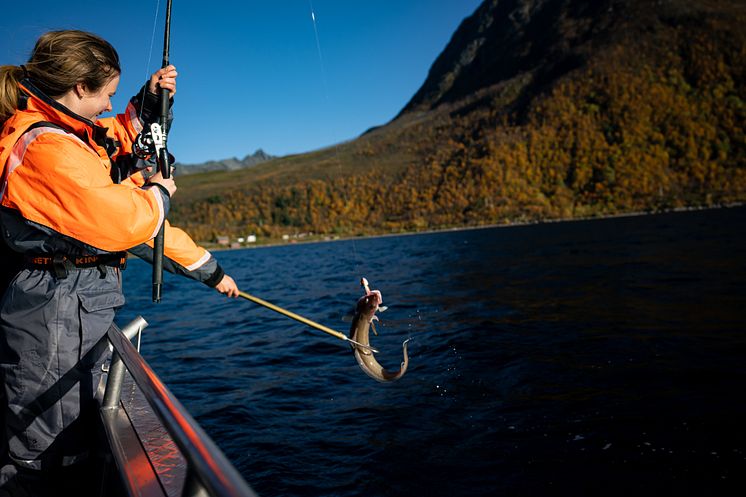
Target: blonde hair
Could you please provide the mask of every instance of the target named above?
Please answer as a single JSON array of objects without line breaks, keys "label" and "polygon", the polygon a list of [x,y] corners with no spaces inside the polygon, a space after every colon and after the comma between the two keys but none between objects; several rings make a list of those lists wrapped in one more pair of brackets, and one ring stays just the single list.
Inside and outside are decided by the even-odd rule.
[{"label": "blonde hair", "polygon": [[96,91],[103,87],[114,77],[120,74],[119,56],[113,46],[102,38],[94,34],[77,30],[50,31],[42,35],[36,43],[29,61],[24,66],[0,65],[0,123],[4,123],[17,109],[19,93],[17,83],[25,77],[30,77],[34,85],[49,97],[56,98],[65,94],[79,83],[83,83],[92,91]]}]

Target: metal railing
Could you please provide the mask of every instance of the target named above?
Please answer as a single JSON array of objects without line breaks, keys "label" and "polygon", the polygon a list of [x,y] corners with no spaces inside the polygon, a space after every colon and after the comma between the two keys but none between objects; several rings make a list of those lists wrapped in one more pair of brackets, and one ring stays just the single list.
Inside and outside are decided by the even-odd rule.
[{"label": "metal railing", "polygon": [[[185,497],[210,496],[215,497],[252,497],[257,496],[231,463],[159,378],[136,349],[130,340],[148,325],[142,317],[138,317],[121,330],[114,326],[108,330],[108,339],[113,349],[101,410],[104,423],[109,431],[116,431],[117,415],[122,409],[120,402],[123,381],[126,369],[150,406],[179,449],[186,462],[186,479],[181,495]],[[123,474],[130,495],[143,495],[141,484]],[[125,451],[121,451],[120,459],[124,458],[124,464],[129,464]],[[120,445],[115,435],[114,445]]]}]

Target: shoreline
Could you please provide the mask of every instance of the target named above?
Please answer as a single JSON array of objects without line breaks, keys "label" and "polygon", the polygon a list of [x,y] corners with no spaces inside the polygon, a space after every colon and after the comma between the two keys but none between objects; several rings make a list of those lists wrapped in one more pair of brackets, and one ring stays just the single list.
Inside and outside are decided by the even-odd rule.
[{"label": "shoreline", "polygon": [[489,224],[474,226],[456,226],[448,228],[438,228],[419,231],[411,231],[396,233],[386,233],[356,236],[348,236],[325,239],[282,241],[270,242],[252,246],[244,246],[235,248],[215,246],[211,243],[197,242],[211,252],[217,252],[247,250],[252,250],[282,246],[304,245],[320,243],[328,243],[361,239],[407,236],[487,229],[520,227],[544,224],[574,222],[646,216],[673,213],[722,209],[744,207],[746,202],[735,202],[726,204],[710,206],[692,206],[653,211],[634,211],[622,213],[597,216],[588,216],[567,218],[545,219],[534,221],[520,221],[498,224]]}]

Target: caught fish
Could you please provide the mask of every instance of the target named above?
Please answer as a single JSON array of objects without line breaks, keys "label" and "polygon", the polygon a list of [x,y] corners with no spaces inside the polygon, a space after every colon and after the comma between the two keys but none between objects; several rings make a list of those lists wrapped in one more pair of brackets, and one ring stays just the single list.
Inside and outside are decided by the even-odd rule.
[{"label": "caught fish", "polygon": [[[386,308],[381,306],[382,300],[381,292],[377,290],[370,291],[367,279],[362,278],[361,284],[365,289],[365,295],[358,300],[350,329],[350,339],[360,344],[370,347],[369,334],[371,327],[377,335],[373,322],[377,320],[376,312]],[[398,371],[392,372],[385,369],[378,363],[370,349],[351,344],[356,360],[361,368],[368,376],[381,382],[393,381],[402,377],[406,371],[408,364],[408,356],[407,349],[409,339],[402,343],[403,353],[403,360]]]}]

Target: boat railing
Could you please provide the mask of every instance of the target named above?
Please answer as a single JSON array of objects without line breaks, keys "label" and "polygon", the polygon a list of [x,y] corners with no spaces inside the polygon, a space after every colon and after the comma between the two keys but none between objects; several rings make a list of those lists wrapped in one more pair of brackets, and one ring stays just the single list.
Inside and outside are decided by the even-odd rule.
[{"label": "boat railing", "polygon": [[186,464],[186,474],[180,495],[184,497],[201,496],[223,497],[256,496],[254,492],[227,458],[159,378],[133,345],[131,339],[140,333],[147,323],[142,317],[138,317],[120,330],[114,325],[108,332],[108,339],[113,349],[106,385],[101,406],[101,414],[106,434],[123,483],[129,495],[151,496],[168,495],[152,470],[152,464],[142,452],[142,446],[120,399],[126,370],[159,420],[179,450]]}]

